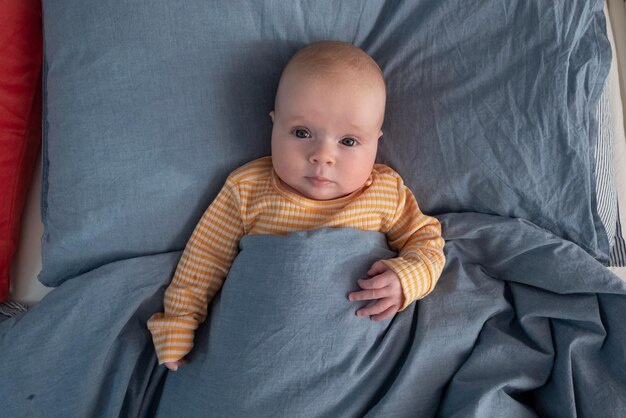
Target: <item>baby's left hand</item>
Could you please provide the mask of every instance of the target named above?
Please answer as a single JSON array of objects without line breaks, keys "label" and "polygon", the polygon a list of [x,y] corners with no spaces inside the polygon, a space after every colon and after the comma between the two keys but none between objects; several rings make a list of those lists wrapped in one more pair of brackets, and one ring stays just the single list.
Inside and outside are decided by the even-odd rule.
[{"label": "baby's left hand", "polygon": [[356,311],[357,316],[370,316],[371,320],[380,321],[393,317],[403,305],[404,301],[404,296],[399,277],[380,260],[373,264],[367,273],[372,278],[366,279],[359,279],[358,284],[364,290],[350,293],[348,297],[350,301],[365,300],[377,300],[377,302],[369,306],[360,309]]}]

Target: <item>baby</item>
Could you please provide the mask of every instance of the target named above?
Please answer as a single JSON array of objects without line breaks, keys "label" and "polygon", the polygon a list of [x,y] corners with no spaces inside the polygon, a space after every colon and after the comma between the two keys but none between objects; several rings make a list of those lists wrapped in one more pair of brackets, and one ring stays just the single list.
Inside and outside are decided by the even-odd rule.
[{"label": "baby", "polygon": [[378,320],[386,320],[433,290],[444,266],[443,241],[439,221],[421,213],[413,195],[394,170],[375,161],[385,111],[386,89],[382,72],[376,62],[362,50],[348,43],[325,41],[312,44],[297,52],[283,71],[277,91],[274,110],[270,114],[272,120],[271,155],[248,163],[231,173],[221,191],[203,215],[187,244],[164,298],[165,312],[154,314],[148,322],[160,363],[173,370],[186,363],[185,357],[193,347],[194,332],[207,315],[207,306],[220,288],[238,251],[239,240],[246,234],[287,234],[291,232],[332,227],[347,227],[385,232],[390,247],[399,253],[399,257],[375,262],[367,273],[370,278],[357,280],[361,290],[348,294],[349,301],[373,301],[368,305],[356,311],[356,315]]}]

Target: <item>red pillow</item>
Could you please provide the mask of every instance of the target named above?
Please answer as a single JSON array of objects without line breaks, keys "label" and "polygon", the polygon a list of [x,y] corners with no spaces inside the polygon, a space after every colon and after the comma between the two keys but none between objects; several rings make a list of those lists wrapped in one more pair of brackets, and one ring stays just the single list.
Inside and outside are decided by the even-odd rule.
[{"label": "red pillow", "polygon": [[0,27],[0,302],[8,297],[10,267],[15,251],[20,228],[20,219],[41,142],[41,80],[42,58],[42,33],[41,0],[1,0],[0,5],[1,22]]}]

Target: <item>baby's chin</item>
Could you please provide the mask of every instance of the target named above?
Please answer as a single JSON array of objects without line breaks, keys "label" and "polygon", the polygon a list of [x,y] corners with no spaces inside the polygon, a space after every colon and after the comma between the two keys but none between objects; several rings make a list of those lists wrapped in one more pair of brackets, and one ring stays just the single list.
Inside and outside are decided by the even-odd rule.
[{"label": "baby's chin", "polygon": [[338,199],[348,195],[355,191],[345,191],[337,190],[337,188],[328,187],[326,188],[315,189],[309,190],[296,190],[299,194],[309,199],[323,201]]},{"label": "baby's chin", "polygon": [[280,183],[289,191],[308,199],[323,201],[327,201],[337,199],[349,195],[362,187],[363,186],[358,187],[353,190],[346,190],[345,186],[343,187],[335,181],[330,184],[321,186],[314,186],[310,180],[305,180],[290,184],[280,177]]}]

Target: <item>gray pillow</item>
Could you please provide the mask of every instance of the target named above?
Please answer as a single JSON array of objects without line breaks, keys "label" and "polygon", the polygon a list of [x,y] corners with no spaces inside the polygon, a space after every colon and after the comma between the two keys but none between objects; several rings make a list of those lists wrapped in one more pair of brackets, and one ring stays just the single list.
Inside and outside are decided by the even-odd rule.
[{"label": "gray pillow", "polygon": [[42,208],[44,227],[41,282],[52,286],[111,261],[182,249],[200,216],[232,169],[251,159],[269,154],[270,118],[276,85],[283,67],[295,50],[315,40],[336,39],[353,42],[371,54],[382,66],[388,82],[388,107],[379,159],[401,172],[427,214],[468,211],[524,218],[578,244],[600,260],[607,259],[607,238],[596,211],[593,151],[597,133],[594,111],[610,60],[601,1],[565,0],[550,2],[535,0],[464,2],[460,0],[438,1],[384,2],[363,0],[273,3],[249,1],[187,1],[175,7],[167,0],[149,2],[60,0],[43,4],[45,31],[45,127]]}]

